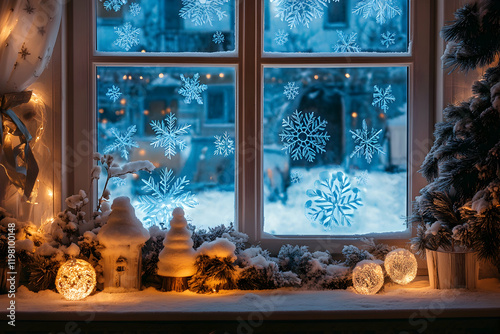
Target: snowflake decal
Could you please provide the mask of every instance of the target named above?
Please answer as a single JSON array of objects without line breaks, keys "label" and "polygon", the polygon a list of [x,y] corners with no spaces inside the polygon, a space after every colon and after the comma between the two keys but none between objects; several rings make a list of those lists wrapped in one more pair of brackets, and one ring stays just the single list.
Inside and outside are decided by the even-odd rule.
[{"label": "snowflake decal", "polygon": [[356,180],[358,185],[363,186],[361,185],[366,185],[368,182],[368,172],[366,171],[364,171],[362,172],[356,176]]},{"label": "snowflake decal", "polygon": [[288,40],[288,33],[281,29],[280,29],[276,32],[274,40],[276,43],[276,44],[281,46],[285,44]]},{"label": "snowflake decal", "polygon": [[172,113],[171,113],[166,116],[165,121],[151,121],[150,125],[155,132],[156,136],[156,140],[149,144],[156,148],[159,147],[163,147],[165,151],[165,156],[169,159],[177,154],[176,147],[183,151],[186,147],[186,142],[180,138],[180,136],[188,133],[188,129],[191,125],[180,126],[176,124],[177,117]]},{"label": "snowflake decal", "polygon": [[377,23],[382,24],[398,15],[401,15],[402,13],[401,9],[395,5],[393,0],[362,0],[357,3],[353,11],[354,14],[361,15],[366,19],[375,15]]},{"label": "snowflake decal", "polygon": [[289,100],[293,100],[299,93],[299,87],[295,85],[295,82],[288,82],[288,83],[284,88],[284,93],[283,93]]},{"label": "snowflake decal", "polygon": [[315,19],[321,18],[324,12],[324,8],[328,6],[331,1],[335,2],[339,2],[339,0],[269,0],[275,4],[276,17],[280,18],[281,21],[286,21],[290,28],[295,28],[299,23],[309,28],[309,23]]},{"label": "snowflake decal", "polygon": [[137,3],[132,3],[129,7],[130,13],[134,16],[138,16],[140,14],[141,8],[139,4]]},{"label": "snowflake decal", "polygon": [[205,84],[200,84],[199,79],[199,74],[197,73],[191,78],[187,78],[181,73],[180,77],[183,82],[183,87],[179,90],[179,94],[185,97],[184,102],[189,105],[192,101],[192,100],[196,100],[198,104],[203,104],[203,99],[202,101],[201,93],[209,87]]},{"label": "snowflake decal", "polygon": [[139,39],[140,29],[132,27],[131,23],[127,22],[121,27],[114,27],[115,32],[118,36],[118,37],[114,44],[128,51],[134,46],[139,45]]},{"label": "snowflake decal", "polygon": [[127,0],[105,0],[104,3],[103,0],[100,0],[100,2],[103,2],[103,4],[104,8],[108,11],[113,10],[116,12],[118,12],[121,8],[121,7],[127,3]]},{"label": "snowflake decal", "polygon": [[129,127],[124,133],[120,133],[116,128],[109,129],[111,133],[114,138],[114,143],[108,146],[104,150],[104,154],[108,154],[115,151],[119,151],[122,158],[129,160],[129,149],[135,148],[139,147],[138,143],[131,138],[136,132],[136,125],[134,125]]},{"label": "snowflake decal", "polygon": [[331,230],[333,225],[340,226],[351,226],[354,213],[357,208],[363,205],[360,197],[358,196],[359,188],[352,188],[348,177],[341,172],[331,175],[327,172],[322,172],[319,179],[314,184],[314,189],[307,190],[306,195],[312,199],[307,201],[305,205],[306,217],[311,221],[322,225],[325,230]]},{"label": "snowflake decal", "polygon": [[373,100],[372,105],[380,107],[386,114],[389,108],[389,103],[391,103],[395,102],[395,98],[393,94],[392,93],[392,89],[390,84],[386,89],[380,88],[379,89],[377,85],[374,86]]},{"label": "snowflake decal", "polygon": [[222,32],[218,31],[213,35],[213,42],[216,44],[222,44],[224,42],[225,38],[224,34]]},{"label": "snowflake decal", "polygon": [[339,39],[337,43],[334,47],[334,52],[350,53],[348,52],[354,53],[361,52],[361,48],[356,44],[357,34],[358,33],[352,33],[347,36],[341,31],[337,30],[337,32]]},{"label": "snowflake decal", "polygon": [[160,180],[158,183],[152,176],[147,180],[141,180],[144,183],[143,190],[150,193],[139,197],[137,207],[145,213],[145,222],[150,226],[163,224],[167,225],[172,218],[171,214],[174,208],[178,207],[187,208],[193,208],[198,204],[194,195],[190,191],[186,191],[185,187],[189,185],[189,180],[184,177],[176,179],[173,175],[173,171],[166,168],[160,171]]},{"label": "snowflake decal", "polygon": [[281,148],[291,155],[293,160],[305,159],[310,162],[313,162],[317,153],[322,153],[327,151],[324,148],[330,137],[325,130],[326,129],[327,121],[314,116],[314,112],[302,114],[302,111],[296,110],[293,114],[282,122],[283,132],[279,134],[279,135],[285,147]]},{"label": "snowflake decal", "polygon": [[234,145],[234,140],[232,140],[229,136],[227,132],[225,132],[224,135],[220,136],[215,136],[216,141],[215,142],[215,146],[216,148],[214,154],[217,155],[222,155],[225,157],[229,156],[229,155],[234,153],[235,150]]},{"label": "snowflake decal", "polygon": [[386,33],[382,33],[381,36],[381,44],[386,46],[386,48],[389,48],[390,45],[394,45],[395,43],[395,33],[392,33],[388,31]]},{"label": "snowflake decal", "polygon": [[303,175],[299,172],[292,172],[290,176],[290,181],[291,183],[296,184],[301,183],[302,179],[303,179]]},{"label": "snowflake decal", "polygon": [[369,164],[371,162],[374,154],[378,153],[385,154],[382,148],[379,144],[379,136],[382,130],[378,130],[372,129],[368,131],[367,125],[365,120],[363,120],[362,129],[358,129],[354,131],[350,130],[356,146],[353,152],[350,156],[350,158],[363,155]]},{"label": "snowflake decal", "polygon": [[196,25],[202,25],[208,23],[211,25],[216,16],[220,22],[227,14],[222,10],[222,6],[230,0],[182,0],[182,4],[183,6],[179,12],[179,16],[184,19],[190,19]]},{"label": "snowflake decal", "polygon": [[114,85],[113,84],[112,88],[109,88],[106,94],[106,96],[110,98],[113,102],[116,102],[122,94],[120,91],[120,88]]},{"label": "snowflake decal", "polygon": [[111,180],[112,184],[116,187],[122,187],[126,185],[127,184],[126,180],[121,178],[122,177],[113,177]]}]

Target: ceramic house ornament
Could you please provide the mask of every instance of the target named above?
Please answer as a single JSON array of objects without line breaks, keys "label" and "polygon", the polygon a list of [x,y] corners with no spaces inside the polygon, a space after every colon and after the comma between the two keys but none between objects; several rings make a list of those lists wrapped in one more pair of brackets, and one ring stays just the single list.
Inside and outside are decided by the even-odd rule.
[{"label": "ceramic house ornament", "polygon": [[135,215],[135,211],[130,202],[129,197],[118,197],[113,202],[110,215],[107,223],[100,230],[98,236],[99,242],[106,247],[101,253],[104,261],[104,288],[140,289],[142,248],[144,244],[150,237],[149,233]]}]

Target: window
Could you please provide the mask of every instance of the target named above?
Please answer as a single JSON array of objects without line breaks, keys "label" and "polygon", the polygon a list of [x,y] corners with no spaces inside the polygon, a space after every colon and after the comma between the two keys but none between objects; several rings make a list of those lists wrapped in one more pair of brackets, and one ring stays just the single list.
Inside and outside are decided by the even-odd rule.
[{"label": "window", "polygon": [[[362,1],[310,1],[319,5],[316,18],[299,21],[292,28],[293,16],[283,10],[281,1],[225,1],[201,22],[186,13],[180,0],[141,1],[138,14],[127,4],[111,15],[98,0],[91,5],[72,3],[74,16],[86,14],[88,31],[94,31],[95,43],[89,42],[90,50],[75,42],[73,51],[84,50],[73,66],[73,86],[83,88],[74,94],[75,113],[87,105],[94,114],[75,114],[72,142],[89,135],[100,152],[113,152],[119,162],[150,159],[158,169],[151,175],[142,172],[111,184],[112,196],[127,195],[133,198],[138,216],[149,225],[167,218],[172,206],[183,201],[192,224],[205,227],[233,222],[254,241],[272,250],[287,242],[316,245],[335,251],[353,235],[377,236],[385,241],[407,239],[411,233],[404,222],[411,200],[424,182],[415,174],[430,143],[432,112],[429,95],[429,28],[415,29],[414,22],[429,15],[431,5],[426,1],[393,0],[398,9],[381,24],[375,16],[364,17],[353,12]],[[171,187],[176,181],[182,184],[181,198],[148,199],[162,179]],[[150,200],[165,205],[148,213],[141,203]],[[75,176],[69,187],[77,189],[91,186]],[[341,209],[331,198],[345,194],[345,208]],[[90,162],[75,169],[75,175],[91,168]],[[79,28],[73,33],[88,41]],[[190,84],[195,94],[183,94]],[[129,139],[128,146],[118,143],[125,137]],[[306,123],[315,124],[314,134]],[[172,188],[162,189],[165,197]],[[82,123],[88,132],[81,134]]]}]

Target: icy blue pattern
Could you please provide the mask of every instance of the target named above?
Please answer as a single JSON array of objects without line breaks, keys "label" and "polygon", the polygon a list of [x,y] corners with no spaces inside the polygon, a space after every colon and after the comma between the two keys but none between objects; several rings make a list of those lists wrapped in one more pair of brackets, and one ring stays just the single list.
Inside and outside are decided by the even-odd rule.
[{"label": "icy blue pattern", "polygon": [[379,136],[382,130],[378,130],[372,129],[369,131],[365,120],[363,120],[362,129],[358,129],[354,131],[350,130],[356,146],[353,152],[350,156],[351,159],[355,156],[364,156],[368,163],[371,163],[374,154],[385,154],[382,148],[379,144]]},{"label": "icy blue pattern", "polygon": [[339,39],[334,47],[334,52],[351,53],[356,53],[361,52],[361,48],[357,45],[357,33],[353,32],[347,36],[341,31],[337,29],[337,32]]},{"label": "icy blue pattern", "polygon": [[223,33],[219,31],[217,31],[213,36],[213,42],[216,44],[222,44],[224,42],[225,38]]},{"label": "icy blue pattern", "polygon": [[368,171],[364,170],[366,171],[364,171],[360,173],[356,176],[356,180],[359,187],[360,186],[367,185],[369,176],[368,175]]},{"label": "icy blue pattern", "polygon": [[214,154],[217,155],[224,155],[222,156],[227,157],[230,155],[234,153],[235,149],[234,144],[234,140],[231,139],[227,131],[221,136],[215,135],[215,149]]},{"label": "icy blue pattern", "polygon": [[392,93],[392,89],[390,84],[386,89],[380,88],[376,85],[374,87],[373,100],[372,105],[380,107],[386,114],[389,109],[389,104],[395,102],[395,97]]},{"label": "icy blue pattern", "polygon": [[145,213],[145,222],[148,226],[164,224],[167,226],[172,217],[171,214],[174,208],[178,207],[187,208],[194,208],[198,203],[194,195],[190,191],[186,191],[185,187],[189,185],[189,181],[185,176],[181,178],[175,178],[172,170],[165,168],[160,171],[160,180],[158,183],[152,176],[147,180],[141,180],[145,185],[141,188],[149,194],[138,197],[137,207]]},{"label": "icy blue pattern", "polygon": [[402,15],[402,10],[398,6],[394,4],[393,0],[362,0],[357,3],[353,11],[353,13],[361,16],[366,19],[370,17],[376,17],[376,23],[383,24],[398,15]]},{"label": "icy blue pattern", "polygon": [[139,39],[140,29],[133,27],[130,22],[126,22],[122,27],[114,27],[115,32],[118,36],[114,44],[122,48],[126,51],[128,51],[134,46],[139,45]]},{"label": "icy blue pattern", "polygon": [[274,41],[275,39],[276,44],[281,46],[285,44],[288,40],[288,33],[281,29],[280,29],[276,32],[275,36]]},{"label": "icy blue pattern", "polygon": [[140,14],[141,8],[139,4],[137,3],[132,3],[129,8],[130,12],[133,16],[138,16]]},{"label": "icy blue pattern", "polygon": [[131,138],[136,133],[137,129],[136,130],[136,125],[132,125],[123,133],[121,133],[115,128],[110,129],[110,133],[115,138],[113,144],[107,146],[104,150],[104,154],[108,154],[112,152],[119,151],[122,158],[129,160],[129,149],[135,148],[139,147],[138,143]]},{"label": "icy blue pattern", "polygon": [[315,19],[322,17],[325,8],[331,1],[336,2],[340,0],[270,0],[271,3],[275,3],[276,16],[282,21],[286,21],[290,28],[295,28],[300,24],[308,28],[309,28],[309,23]]},{"label": "icy blue pattern", "polygon": [[109,88],[106,94],[106,96],[110,98],[113,102],[116,102],[122,94],[120,91],[120,88],[114,85],[110,88]]},{"label": "icy blue pattern", "polygon": [[183,82],[183,87],[179,90],[179,94],[185,97],[183,101],[187,104],[191,104],[192,100],[196,100],[198,104],[203,104],[203,100],[200,94],[209,87],[205,84],[200,84],[199,79],[199,73],[195,73],[193,78],[185,77],[181,73],[180,77]]},{"label": "icy blue pattern", "polygon": [[303,177],[302,173],[298,172],[292,172],[290,176],[290,182],[293,184],[297,184],[302,182]]},{"label": "icy blue pattern", "polygon": [[330,137],[325,130],[328,122],[317,117],[314,116],[314,112],[304,114],[300,111],[296,110],[291,117],[288,117],[282,121],[282,126],[283,130],[279,135],[284,145],[283,150],[290,154],[293,160],[305,159],[310,162],[313,162],[317,153],[322,153],[327,151],[324,148]]},{"label": "icy blue pattern", "polygon": [[186,144],[185,140],[181,139],[180,136],[187,134],[189,129],[192,125],[186,125],[180,126],[175,123],[177,119],[173,112],[166,116],[165,121],[157,121],[153,120],[150,124],[154,131],[156,135],[156,140],[150,144],[156,148],[159,147],[163,147],[165,156],[169,159],[177,154],[176,146],[181,150],[186,149]]},{"label": "icy blue pattern", "polygon": [[381,44],[385,46],[387,47],[385,48],[389,48],[390,45],[394,45],[395,43],[395,33],[392,33],[388,31],[386,33],[382,33],[381,36]]},{"label": "icy blue pattern", "polygon": [[184,19],[190,19],[196,25],[202,25],[208,23],[212,25],[213,20],[217,18],[220,21],[228,15],[222,10],[222,6],[230,0],[182,0],[182,4],[183,6],[178,14]]},{"label": "icy blue pattern", "polygon": [[293,100],[299,93],[299,88],[300,87],[296,86],[295,82],[288,82],[288,84],[284,87],[284,91],[283,93],[288,99],[289,100]]},{"label": "icy blue pattern", "polygon": [[309,189],[306,193],[308,197],[313,198],[305,203],[306,217],[311,221],[322,225],[325,230],[331,230],[334,225],[339,226],[351,226],[354,213],[357,208],[363,205],[360,197],[358,196],[359,188],[351,188],[350,180],[344,173],[338,172],[330,176],[330,172],[322,172],[318,180],[314,184],[314,189]]},{"label": "icy blue pattern", "polygon": [[127,0],[105,0],[104,3],[103,0],[100,0],[100,2],[103,2],[103,4],[104,8],[108,11],[113,10],[116,12],[118,12],[121,8],[121,7],[127,3]]}]

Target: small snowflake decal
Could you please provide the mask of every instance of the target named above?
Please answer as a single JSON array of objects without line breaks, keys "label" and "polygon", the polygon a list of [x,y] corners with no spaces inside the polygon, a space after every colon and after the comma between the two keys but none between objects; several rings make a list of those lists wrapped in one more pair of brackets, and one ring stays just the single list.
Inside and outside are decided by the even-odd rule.
[{"label": "small snowflake decal", "polygon": [[111,134],[114,138],[114,143],[108,146],[104,150],[104,154],[108,154],[115,151],[119,151],[122,158],[128,160],[129,156],[129,149],[135,148],[139,147],[137,142],[132,139],[132,137],[136,132],[136,125],[134,125],[129,127],[125,133],[121,133],[115,128],[110,129]]},{"label": "small snowflake decal", "polygon": [[362,0],[357,3],[353,11],[354,14],[361,15],[366,19],[375,15],[376,19],[376,23],[383,24],[388,20],[393,18],[398,15],[401,15],[402,13],[401,9],[393,3],[393,0]]},{"label": "small snowflake decal", "polygon": [[331,175],[327,172],[322,172],[319,179],[314,184],[314,189],[310,189],[306,191],[307,196],[314,199],[306,201],[305,207],[306,211],[306,216],[310,221],[322,225],[325,230],[331,230],[333,225],[340,226],[351,226],[354,213],[358,208],[363,205],[360,197],[358,196],[359,188],[352,188],[348,177],[341,172]]},{"label": "small snowflake decal", "polygon": [[134,16],[138,16],[140,14],[141,10],[141,6],[137,3],[132,3],[129,7],[129,9],[130,13]]},{"label": "small snowflake decal", "polygon": [[128,51],[134,46],[139,45],[139,39],[140,29],[132,27],[131,23],[127,22],[121,27],[114,27],[115,32],[118,36],[118,37],[114,44]]},{"label": "small snowflake decal", "polygon": [[372,105],[380,107],[386,114],[389,108],[389,103],[391,103],[395,102],[395,98],[393,94],[392,93],[392,89],[390,84],[386,89],[380,88],[379,89],[377,85],[374,86],[373,100]]},{"label": "small snowflake decal", "polygon": [[282,122],[283,132],[279,134],[279,135],[285,147],[281,148],[291,155],[293,160],[305,159],[310,162],[313,162],[317,153],[322,153],[327,151],[324,148],[330,137],[325,130],[326,129],[327,121],[326,121],[314,116],[314,112],[302,114],[302,111],[296,110],[293,114]]},{"label": "small snowflake decal", "polygon": [[198,104],[203,104],[203,99],[202,101],[201,93],[209,87],[205,84],[200,84],[199,79],[199,74],[197,73],[191,78],[187,78],[181,73],[180,77],[183,82],[183,87],[179,90],[179,94],[185,97],[184,102],[187,104],[191,104],[192,100],[196,100]]},{"label": "small snowflake decal", "polygon": [[213,42],[216,44],[222,44],[224,42],[225,38],[224,34],[222,32],[218,31],[213,35]]},{"label": "small snowflake decal", "polygon": [[275,39],[276,44],[281,46],[285,44],[288,40],[288,33],[287,33],[283,30],[279,29],[276,33],[275,36],[274,41]]},{"label": "small snowflake decal", "polygon": [[188,133],[187,129],[192,125],[186,125],[182,126],[176,125],[176,117],[173,113],[169,113],[166,117],[165,121],[151,121],[150,125],[155,132],[156,136],[156,140],[150,144],[156,148],[159,147],[163,147],[165,155],[169,159],[177,154],[176,147],[179,147],[179,150],[182,150],[186,148],[186,142],[180,138],[180,136]]},{"label": "small snowflake decal", "polygon": [[295,82],[288,82],[288,83],[284,88],[284,93],[283,93],[288,99],[289,100],[293,100],[299,93],[299,87],[295,85]]},{"label": "small snowflake decal", "polygon": [[23,10],[27,12],[29,14],[33,14],[35,10],[35,8],[31,5],[30,0],[27,0],[27,2]]},{"label": "small snowflake decal", "polygon": [[357,183],[359,186],[366,185],[368,181],[368,171],[364,171],[362,172],[356,176],[356,179]]},{"label": "small snowflake decal", "polygon": [[196,25],[202,25],[208,23],[211,25],[215,17],[220,21],[228,15],[222,10],[222,6],[230,0],[182,0],[182,4],[184,6],[180,9],[179,16],[184,19],[190,19]]},{"label": "small snowflake decal", "polygon": [[23,60],[26,60],[26,57],[30,55],[31,55],[25,45],[25,44],[24,42],[21,48],[21,51],[19,52],[18,53]]},{"label": "small snowflake decal", "polygon": [[361,51],[360,47],[356,44],[357,34],[358,33],[352,33],[347,36],[345,36],[343,32],[338,30],[337,31],[337,32],[339,39],[337,43],[334,47],[334,52],[350,53],[348,52],[354,53],[361,52]]},{"label": "small snowflake decal", "polygon": [[228,157],[229,155],[234,153],[235,150],[234,145],[234,140],[233,140],[229,137],[228,132],[225,132],[223,136],[219,136],[215,135],[216,142],[215,140],[215,146],[216,148],[214,154],[217,155],[223,155],[224,157]]},{"label": "small snowflake decal", "polygon": [[149,226],[153,225],[168,224],[172,217],[172,212],[176,207],[187,208],[193,208],[198,204],[194,195],[190,191],[186,191],[185,187],[189,185],[189,180],[184,177],[176,179],[173,175],[173,171],[166,168],[160,171],[160,182],[157,182],[152,176],[147,180],[141,180],[144,184],[142,189],[150,194],[139,196],[137,208],[146,214],[145,221]]},{"label": "small snowflake decal", "polygon": [[[309,23],[315,19],[322,17],[325,8],[332,1],[330,0],[269,0],[275,4],[276,17],[280,18],[281,21],[286,21],[290,28],[294,28],[298,25],[301,24],[309,29]],[[339,0],[331,0],[336,2],[339,2]]]},{"label": "small snowflake decal", "polygon": [[127,3],[127,0],[105,0],[104,3],[103,0],[100,0],[100,2],[103,2],[103,4],[104,8],[108,11],[113,10],[116,12],[118,12],[121,8],[121,7]]},{"label": "small snowflake decal", "polygon": [[350,158],[363,155],[369,164],[371,162],[374,154],[378,153],[385,154],[382,148],[379,144],[379,136],[382,130],[378,130],[372,129],[368,131],[367,125],[365,120],[363,120],[362,129],[358,129],[354,131],[350,130],[356,146],[353,152],[350,156]]},{"label": "small snowflake decal", "polygon": [[113,84],[112,88],[109,88],[106,94],[106,96],[110,98],[113,102],[115,102],[119,99],[122,94],[120,91],[120,88],[114,85]]},{"label": "small snowflake decal", "polygon": [[381,44],[386,46],[388,49],[390,45],[394,45],[395,43],[395,33],[392,33],[388,31],[386,33],[382,33],[381,36]]},{"label": "small snowflake decal", "polygon": [[303,179],[303,175],[299,172],[292,172],[290,176],[290,181],[291,183],[296,184],[301,183],[302,179]]}]

